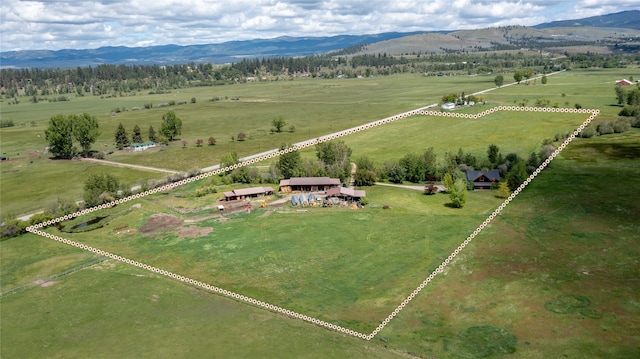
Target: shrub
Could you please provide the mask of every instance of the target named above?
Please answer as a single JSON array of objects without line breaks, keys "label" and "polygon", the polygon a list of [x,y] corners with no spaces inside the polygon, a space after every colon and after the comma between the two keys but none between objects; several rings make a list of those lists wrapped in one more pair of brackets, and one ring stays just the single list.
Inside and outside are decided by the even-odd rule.
[{"label": "shrub", "polygon": [[238,141],[244,141],[246,138],[246,134],[242,132],[238,133],[236,137]]},{"label": "shrub", "polygon": [[622,133],[628,131],[630,128],[630,121],[624,118],[619,118],[612,126],[615,133]]},{"label": "shrub", "polygon": [[208,141],[208,145],[212,146],[216,144],[216,139],[213,137],[209,137]]},{"label": "shrub", "polygon": [[0,128],[13,127],[15,125],[13,121],[13,120],[8,119],[6,120],[1,120],[0,123]]},{"label": "shrub", "polygon": [[597,132],[601,135],[614,133],[613,127],[610,121],[605,121],[598,124],[597,128]]},{"label": "shrub", "polygon": [[583,138],[589,138],[595,135],[596,135],[596,131],[594,127],[592,126],[586,126],[580,133],[580,137]]},{"label": "shrub", "polygon": [[628,106],[624,106],[624,108],[620,111],[618,115],[620,116],[624,116],[628,117],[637,116],[638,114],[638,108],[636,107]]}]

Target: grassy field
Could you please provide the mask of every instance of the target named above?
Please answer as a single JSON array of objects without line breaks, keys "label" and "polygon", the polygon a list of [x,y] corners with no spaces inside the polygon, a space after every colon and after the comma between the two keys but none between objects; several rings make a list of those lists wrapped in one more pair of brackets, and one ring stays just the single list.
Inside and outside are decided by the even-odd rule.
[{"label": "grassy field", "polygon": [[[110,261],[53,280],[50,286],[31,286],[0,298],[2,357],[135,357],[215,356],[224,357],[391,357],[406,356],[460,358],[503,357],[531,358],[550,357],[637,358],[640,354],[640,289],[636,278],[640,277],[637,179],[640,174],[640,131],[635,129],[627,133],[575,140],[537,179],[430,284],[371,342],[361,341],[211,294]],[[140,210],[129,210],[131,203],[116,208],[109,226],[95,231],[64,236],[230,289],[364,332],[374,327],[501,202],[489,192],[474,192],[462,212],[445,206],[445,195],[425,196],[418,191],[374,187],[367,190],[371,205],[364,210],[319,209],[310,212],[237,215],[223,223],[207,218],[189,226],[214,229],[207,236],[179,238],[175,229],[144,236],[139,232],[118,236],[112,228],[124,225],[139,230],[153,213],[164,212],[186,220],[196,219],[166,207],[187,202],[182,208],[193,208],[192,200],[159,196],[138,200]],[[94,261],[93,255],[38,237],[27,235],[0,242],[1,293]],[[604,119],[616,117],[610,80],[629,76],[629,69],[597,72],[573,71],[551,77],[547,85],[512,86],[487,95],[489,102],[511,104],[526,98],[565,96],[587,108],[602,108]],[[464,129],[441,132],[431,125],[433,137],[413,135],[419,128],[413,123],[434,118],[418,117],[395,122],[392,126],[407,126],[407,139],[385,130],[369,137],[366,132],[345,138],[357,157],[361,151],[377,161],[403,154],[401,149],[382,151],[374,148],[389,138],[420,150],[436,142],[438,155],[442,148],[485,151],[491,131],[487,129],[480,140],[466,136],[469,146],[443,140],[443,136],[465,136]],[[511,131],[494,133],[501,150],[526,154],[545,137],[575,126],[585,118],[540,118],[523,125],[516,117],[495,117]],[[535,135],[512,139],[520,125]],[[2,173],[2,202],[5,209],[5,177]],[[198,206],[211,205],[210,199],[198,199]],[[550,133],[535,126],[546,123]],[[390,203],[392,210],[380,209]]]},{"label": "grassy field", "polygon": [[[56,233],[68,238],[131,258],[262,300],[366,333],[371,332],[385,315],[456,247],[464,236],[474,229],[501,202],[490,192],[469,193],[468,204],[462,211],[447,207],[448,195],[426,196],[419,191],[384,187],[369,190],[373,205],[357,212],[346,208],[314,208],[302,213],[290,209],[273,213],[261,211],[233,216],[223,223],[217,218],[195,221],[196,227],[211,228],[212,233],[202,236],[185,238],[178,233],[182,227],[169,229],[163,227],[145,234],[145,223],[159,211],[188,220],[201,217],[202,213],[182,216],[152,202],[142,201],[142,209],[122,216],[113,215],[102,229],[81,233]],[[122,235],[112,229],[124,226],[135,233]],[[390,210],[382,209],[384,203],[393,206]],[[117,208],[104,213],[122,211]],[[163,218],[165,224],[171,219]]]},{"label": "grassy field", "polygon": [[[456,259],[445,275],[418,297],[381,334],[380,338],[390,346],[429,357],[478,357],[472,353],[484,353],[487,349],[479,338],[465,336],[465,330],[474,326],[490,326],[503,328],[517,337],[517,351],[514,357],[524,358],[577,357],[602,358],[634,358],[640,356],[640,282],[639,244],[640,236],[637,214],[640,209],[637,199],[637,178],[640,173],[640,130],[632,133],[589,139],[578,139],[565,150],[560,157],[512,202],[492,225],[475,239],[464,254]],[[464,339],[470,341],[468,345],[455,345]]]},{"label": "grassy field", "polygon": [[[375,78],[322,80],[314,79],[179,89],[167,94],[151,95],[140,93],[135,96],[114,98],[74,97],[68,102],[40,102],[34,105],[24,97],[18,105],[3,104],[0,108],[0,118],[13,120],[18,127],[0,129],[1,151],[12,160],[1,164],[0,191],[3,213],[26,213],[47,206],[53,197],[76,198],[81,184],[53,190],[44,179],[50,176],[63,182],[72,183],[84,180],[73,176],[78,170],[66,162],[56,162],[55,167],[43,152],[46,145],[44,131],[51,115],[87,112],[98,117],[102,133],[94,148],[105,151],[114,149],[113,137],[119,123],[123,123],[130,134],[134,125],[139,125],[145,138],[150,125],[159,130],[162,116],[169,108],[133,111],[133,107],[142,107],[146,103],[156,104],[172,101],[185,101],[189,103],[170,108],[184,121],[182,139],[188,142],[185,149],[179,140],[162,151],[158,149],[140,153],[117,152],[106,157],[113,161],[186,171],[216,164],[223,155],[234,151],[243,156],[279,147],[283,143],[292,143],[350,127],[437,102],[443,94],[480,91],[494,86],[492,76],[425,77],[413,74]],[[603,110],[601,119],[614,118],[619,109],[614,103],[613,81],[634,75],[639,78],[638,69],[611,69],[605,70],[574,70],[551,76],[547,84],[509,86],[484,95],[488,103],[484,108],[501,104],[512,105],[526,99],[531,106],[539,98],[547,98],[563,107],[572,107],[576,103]],[[418,149],[443,143],[452,150],[476,146],[483,150],[489,145],[445,140],[446,136],[457,138],[472,133],[466,126],[451,133],[442,133],[437,142],[422,143],[421,134],[433,131],[433,127],[400,125],[396,133],[390,130],[389,139],[398,142],[391,149],[394,155],[403,155],[414,140]],[[115,172],[122,181],[136,184],[134,179],[158,179],[164,176],[160,173],[138,173],[126,171]],[[270,134],[271,120],[276,116],[283,116],[287,124],[283,133]],[[392,152],[372,150],[370,145],[359,147],[354,137],[354,155],[371,152],[371,156],[386,155]],[[24,178],[34,178],[28,182],[34,193],[28,201],[18,188]],[[526,153],[543,139],[531,135],[532,144],[521,150]],[[247,134],[246,141],[231,141],[240,131]],[[479,133],[490,134],[495,129],[488,127],[473,128]],[[205,145],[210,135],[218,139],[215,146]],[[111,109],[126,108],[130,110],[111,116]],[[197,138],[204,140],[204,147],[195,147]],[[295,132],[288,132],[289,125],[295,126]],[[192,97],[196,98],[195,105],[189,102]],[[558,132],[550,132],[545,136],[553,136]],[[552,129],[565,130],[561,125]],[[222,101],[210,102],[213,97]],[[423,117],[420,122],[432,121]],[[112,167],[103,169],[110,172]]]},{"label": "grassy field", "polygon": [[[160,356],[203,353],[202,330],[213,330],[220,347],[213,356],[255,356],[278,357],[286,350],[289,357],[356,356],[372,357],[408,353],[421,357],[481,358],[506,356],[515,347],[515,358],[557,357],[634,358],[640,354],[640,304],[636,279],[640,274],[637,245],[640,233],[634,217],[639,208],[636,200],[640,131],[575,141],[446,269],[444,273],[424,289],[370,344],[201,292],[130,267],[109,262],[60,278],[51,287],[35,287],[2,297],[3,343],[24,343],[33,336],[25,336],[27,326],[55,336],[42,335],[32,346],[2,345],[2,355],[38,356],[45,351],[52,357],[79,356],[98,346],[102,355],[137,356],[141,354]],[[291,287],[271,281],[279,269],[292,268],[292,260],[281,254],[294,249],[277,246],[279,252],[257,253],[274,247],[280,238],[297,234],[295,241],[305,247],[296,251],[302,255],[319,245],[306,241],[305,226],[283,226],[277,213],[262,218],[256,214],[236,216],[224,224],[213,224],[217,240],[208,242],[203,238],[176,240],[172,233],[141,239],[91,236],[83,235],[91,244],[145,258],[162,266],[181,265],[199,278],[242,274],[233,265],[213,273],[208,270],[219,265],[209,255],[217,251],[225,262],[239,264],[273,287],[293,293],[288,304],[309,305],[297,285],[325,286],[289,273],[287,280]],[[443,206],[445,196],[424,196],[410,190],[376,187],[370,189],[371,212],[335,212],[328,215],[347,218],[349,224],[377,225],[372,211],[391,200],[401,204],[391,211],[403,214],[402,224],[417,220],[409,214],[423,215],[421,230],[409,230],[405,241],[416,244],[412,253],[393,252],[398,246],[381,246],[378,227],[371,238],[377,241],[374,251],[383,247],[391,267],[370,269],[382,281],[397,279],[379,298],[391,301],[403,277],[410,290],[419,281],[394,268],[406,268],[406,259],[443,249],[436,243],[450,233],[458,243],[464,236],[457,224],[426,243],[424,234],[441,225],[447,216],[461,219],[453,210]],[[39,238],[27,246],[24,237],[1,242],[3,271],[20,273],[21,280],[12,279],[3,290],[47,275],[23,269],[40,260],[29,255],[45,246],[63,249],[50,255],[53,263],[78,250]],[[350,268],[331,251],[332,266],[322,266],[315,257],[314,263],[333,284],[363,275],[362,261]],[[128,333],[127,338],[149,338],[158,344],[124,352],[108,338],[114,333]],[[353,282],[331,293],[345,303],[367,291],[353,291]],[[467,208],[472,213],[485,214],[495,206],[490,197],[480,198]],[[280,224],[276,232],[257,233],[262,220]],[[360,306],[341,313],[325,311],[324,316],[356,315],[363,320]],[[161,205],[141,199],[142,208],[154,213]],[[259,290],[243,282],[232,288],[256,294]],[[354,243],[342,242],[351,253],[363,250]],[[120,313],[135,319],[123,328]],[[306,353],[298,351],[310,341],[317,344]],[[131,220],[127,215],[112,222],[112,227]],[[603,187],[601,179],[611,173],[617,173]],[[166,338],[184,334],[180,343]],[[359,325],[343,317],[339,324]],[[267,236],[272,246],[258,246]],[[236,256],[243,254],[249,261],[241,264]],[[279,347],[269,347],[268,340],[278,341]],[[284,339],[290,331],[296,331],[295,338]],[[401,226],[387,232],[405,233]],[[132,212],[143,224],[145,216]],[[375,301],[360,303],[371,309]],[[190,258],[189,264],[177,259],[186,256]],[[19,260],[9,271],[4,267]],[[74,240],[83,236],[64,234]],[[172,254],[162,255],[164,246]],[[365,222],[355,217],[370,216]],[[22,320],[12,318],[20,313]]]}]

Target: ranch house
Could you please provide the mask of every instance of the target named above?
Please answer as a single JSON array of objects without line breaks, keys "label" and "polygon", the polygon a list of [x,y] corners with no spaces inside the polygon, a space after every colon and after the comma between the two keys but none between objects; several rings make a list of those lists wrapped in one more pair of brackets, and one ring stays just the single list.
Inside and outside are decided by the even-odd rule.
[{"label": "ranch house", "polygon": [[155,142],[145,142],[141,143],[133,143],[130,145],[130,149],[134,151],[143,151],[149,148],[156,147],[156,146]]},{"label": "ranch house", "polygon": [[295,178],[285,179],[280,181],[280,192],[288,192],[303,191],[307,192],[320,191],[325,191],[331,188],[339,187],[341,183],[340,179],[336,178],[322,177],[293,177]]},{"label": "ranch house", "polygon": [[474,190],[479,189],[491,189],[492,183],[498,183],[500,180],[500,175],[499,170],[479,171],[471,170],[467,170],[466,175],[467,181],[472,182],[474,186]]},{"label": "ranch house", "polygon": [[250,188],[237,189],[232,191],[224,192],[225,201],[240,200],[244,199],[251,198],[273,194],[273,189],[270,187],[254,187]]}]

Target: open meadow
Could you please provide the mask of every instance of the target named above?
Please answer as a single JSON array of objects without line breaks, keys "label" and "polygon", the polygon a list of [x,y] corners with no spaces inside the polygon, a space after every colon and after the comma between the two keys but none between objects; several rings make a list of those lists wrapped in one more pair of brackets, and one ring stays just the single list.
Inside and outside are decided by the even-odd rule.
[{"label": "open meadow", "polygon": [[[403,357],[478,358],[493,357],[542,358],[554,357],[635,358],[640,356],[640,259],[637,192],[640,173],[640,131],[635,128],[626,133],[575,140],[438,276],[371,341],[361,340],[185,285],[180,282],[111,260],[99,262],[99,256],[30,233],[0,242],[1,357],[345,357],[382,358]],[[379,186],[366,187],[369,204],[364,209],[310,208],[304,212],[285,206],[221,217],[213,207],[220,193],[194,199],[189,194],[208,183],[206,179],[165,193],[155,194],[77,218],[45,231],[336,324],[368,334],[502,202],[493,191],[471,191],[463,209],[450,208],[446,194],[427,196],[420,191]],[[198,102],[174,107],[183,122],[187,149],[176,143],[165,150],[139,154],[114,153],[110,160],[182,170],[214,164],[223,154],[235,150],[242,156],[343,129],[436,102],[443,93],[480,90],[493,86],[492,77],[425,78],[417,75],[374,79],[310,80],[180,90],[185,100],[196,95]],[[489,144],[497,144],[503,153],[515,152],[524,157],[538,149],[543,140],[575,129],[588,115],[499,112],[476,120],[417,115],[342,138],[353,150],[353,158],[366,155],[378,164],[432,147],[438,155],[461,148],[482,158]],[[505,87],[483,95],[489,103],[469,112],[541,98],[603,111],[596,121],[617,118],[612,82],[638,69],[571,71],[551,76],[547,85],[536,84]],[[40,155],[31,161],[21,155],[11,163],[2,163],[2,207],[16,212],[34,210],[34,204],[22,205],[25,193],[13,194],[21,184],[47,188],[46,176],[68,182],[73,163],[91,171],[100,166],[72,161],[59,164]],[[99,108],[106,129],[97,145],[108,149],[117,123],[127,118],[127,129],[138,123],[142,129],[159,122],[163,109],[131,111],[109,117],[103,114],[121,98],[103,100],[80,98],[76,101],[114,101]],[[25,138],[45,129],[46,115],[36,125],[1,130],[3,142],[17,132]],[[107,167],[109,171],[131,183],[159,174]],[[270,119],[281,114],[296,132],[269,134]],[[55,190],[56,195],[71,197],[82,192],[80,183]],[[74,226],[99,216],[107,216],[94,227],[69,233]],[[199,138],[218,137],[218,145],[197,148],[190,144]],[[36,150],[14,139],[6,145],[16,153]],[[249,134],[246,142],[229,141],[238,130]],[[29,175],[40,172],[44,175],[29,183]],[[32,201],[52,195],[45,190]],[[222,101],[205,101],[219,95]]]},{"label": "open meadow", "polygon": [[[22,98],[18,105],[0,104],[0,115],[3,120],[13,120],[17,127],[0,128],[1,152],[10,159],[1,163],[0,192],[3,214],[26,214],[49,207],[58,199],[79,200],[84,181],[90,173],[102,171],[111,173],[130,186],[138,185],[141,181],[164,178],[165,173],[123,169],[86,163],[81,170],[74,161],[52,161],[44,151],[47,145],[44,134],[49,118],[54,115],[86,112],[97,117],[102,134],[92,148],[97,151],[114,153],[106,156],[106,160],[183,171],[216,165],[225,154],[236,152],[242,157],[351,127],[438,102],[443,95],[450,93],[471,93],[493,87],[493,76],[426,77],[416,74],[364,79],[310,79],[179,89],[167,94],[152,94],[138,93],[134,96],[110,98],[85,97],[71,97],[70,101],[30,103],[28,98]],[[543,85],[538,81],[529,85],[509,86],[484,94],[487,104],[468,111],[479,111],[498,105],[515,105],[526,99],[530,107],[539,98],[546,98],[562,107],[572,107],[578,102],[585,108],[598,108],[603,112],[598,119],[612,119],[618,113],[612,84],[616,79],[631,76],[638,69],[571,70],[551,76],[547,85]],[[363,148],[351,139],[355,157],[371,152],[372,159],[378,161],[377,155],[402,157],[414,142],[419,149],[444,145],[447,151],[476,146],[482,154],[492,139],[493,126],[479,126],[475,127],[447,128],[431,144],[422,142],[420,135],[438,128],[421,126],[389,130],[389,140],[376,143],[375,148]],[[119,123],[123,124],[130,135],[134,125],[140,126],[145,141],[149,125],[159,131],[162,115],[171,109],[184,121],[180,140],[163,149],[158,148],[140,152],[116,151],[114,143],[114,134]],[[574,128],[558,126],[558,119],[553,117],[550,129],[533,127],[522,131],[522,137],[527,135],[526,130],[537,131],[529,140],[538,145],[544,138]],[[271,119],[281,115],[287,123],[281,133],[271,133]],[[475,131],[487,139],[480,144],[463,138]],[[171,101],[187,101],[182,105],[160,108],[156,105]],[[154,109],[133,111],[134,107],[144,107],[144,103],[153,103]],[[243,141],[232,141],[241,131],[248,137]],[[528,154],[529,147],[507,150]],[[207,146],[209,136],[216,138],[216,146]],[[65,186],[51,186],[50,177]],[[517,122],[505,122],[505,126],[520,126]],[[195,146],[198,139],[205,141],[202,147]],[[111,114],[115,108],[128,111]],[[294,133],[289,131],[290,125],[295,127]],[[184,149],[181,139],[188,143]],[[439,156],[446,151],[438,149]],[[367,137],[367,132],[357,135]],[[28,186],[23,185],[28,178]]]}]

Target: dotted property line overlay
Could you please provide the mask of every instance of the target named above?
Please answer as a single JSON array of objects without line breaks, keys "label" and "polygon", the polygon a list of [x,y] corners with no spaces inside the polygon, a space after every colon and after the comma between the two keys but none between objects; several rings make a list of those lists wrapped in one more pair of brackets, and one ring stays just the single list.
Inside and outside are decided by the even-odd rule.
[{"label": "dotted property line overlay", "polygon": [[[346,334],[363,339],[371,340],[428,284],[474,239],[536,176],[576,137],[599,113],[599,109],[576,109],[500,106],[475,114],[464,114],[452,112],[448,112],[417,110],[407,112],[322,137],[312,141],[297,145],[222,168],[152,189],[117,200],[43,222],[27,227],[26,231],[101,255],[159,274],[250,304]],[[477,119],[498,111],[542,112],[561,113],[587,113],[591,114],[516,190],[470,235],[408,296],[398,305],[388,317],[383,320],[373,332],[368,335],[261,301],[155,267],[139,262],[42,231],[40,228],[48,226],[86,214],[107,208],[152,194],[169,190],[186,184],[252,164],[320,143],[328,141],[395,121],[404,118],[416,115],[436,116],[472,119]]]}]

